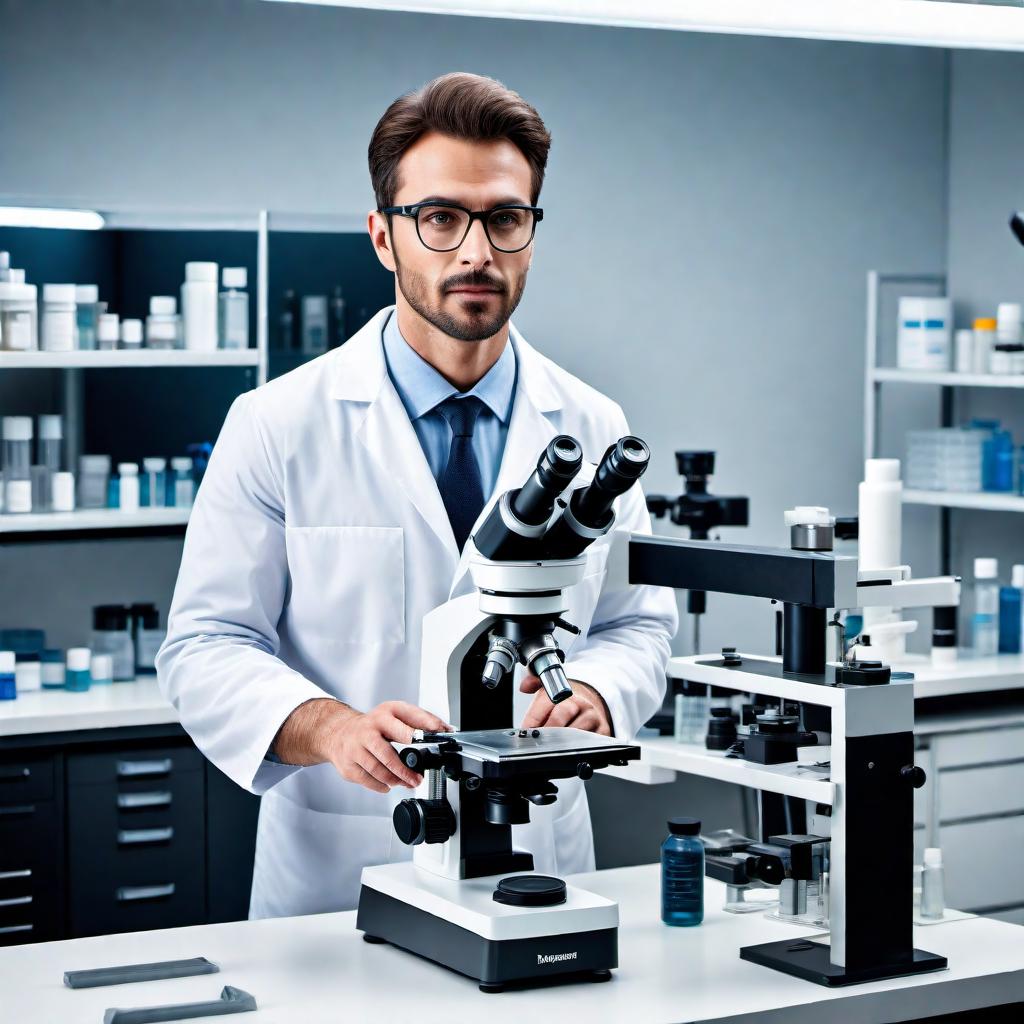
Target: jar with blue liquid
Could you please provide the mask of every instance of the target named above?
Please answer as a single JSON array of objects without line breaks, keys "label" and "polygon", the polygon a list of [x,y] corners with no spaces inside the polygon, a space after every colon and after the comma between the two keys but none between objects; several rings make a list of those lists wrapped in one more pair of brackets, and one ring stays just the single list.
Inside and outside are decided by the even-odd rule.
[{"label": "jar with blue liquid", "polygon": [[702,923],[704,914],[703,902],[705,857],[703,845],[699,837],[701,823],[698,818],[676,817],[668,820],[669,835],[661,846],[662,921],[669,926],[694,926]]},{"label": "jar with blue liquid", "polygon": [[14,651],[0,651],[0,701],[16,699],[17,694],[16,687],[16,657]]},{"label": "jar with blue liquid", "polygon": [[65,683],[66,690],[74,692],[84,692],[89,690],[91,682],[91,652],[89,648],[70,648],[67,652]]}]

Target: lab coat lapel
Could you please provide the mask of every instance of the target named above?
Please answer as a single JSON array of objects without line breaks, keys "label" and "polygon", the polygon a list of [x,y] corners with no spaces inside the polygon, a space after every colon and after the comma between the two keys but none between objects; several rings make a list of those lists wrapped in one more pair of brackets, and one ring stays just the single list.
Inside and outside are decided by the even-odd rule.
[{"label": "lab coat lapel", "polygon": [[412,504],[441,541],[455,564],[457,553],[455,538],[439,490],[409,417],[387,372],[383,354],[381,331],[393,307],[387,307],[373,318],[339,350],[331,392],[335,398],[369,403],[366,415],[357,430],[357,437],[385,473],[399,484]]},{"label": "lab coat lapel", "polygon": [[[544,414],[562,408],[561,394],[551,379],[546,362],[522,337],[513,326],[510,333],[517,359],[517,380],[515,397],[503,454],[495,487],[473,529],[480,525],[506,490],[520,487],[535,468],[540,452],[558,431],[557,423]],[[464,548],[453,578],[449,597],[458,596],[468,575],[469,560],[477,555],[475,547],[470,540]]]}]

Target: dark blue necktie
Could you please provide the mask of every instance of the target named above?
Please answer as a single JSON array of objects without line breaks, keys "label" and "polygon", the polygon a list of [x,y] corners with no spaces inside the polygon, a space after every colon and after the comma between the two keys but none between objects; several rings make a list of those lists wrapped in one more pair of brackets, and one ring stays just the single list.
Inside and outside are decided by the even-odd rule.
[{"label": "dark blue necktie", "polygon": [[440,493],[450,521],[458,549],[462,550],[484,505],[484,498],[480,470],[472,446],[472,435],[478,417],[484,408],[482,401],[473,395],[465,398],[449,398],[438,406],[438,411],[447,421],[452,431],[451,445],[447,462],[438,482]]}]

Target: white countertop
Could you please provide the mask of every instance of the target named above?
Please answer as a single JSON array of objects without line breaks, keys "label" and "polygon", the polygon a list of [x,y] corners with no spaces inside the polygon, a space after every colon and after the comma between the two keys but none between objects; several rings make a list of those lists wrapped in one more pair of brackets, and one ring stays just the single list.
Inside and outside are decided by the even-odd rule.
[{"label": "white countertop", "polygon": [[91,687],[88,691],[43,690],[19,693],[15,700],[0,702],[0,737],[95,729],[174,723],[178,721],[176,712],[159,691],[154,676],[130,682],[121,682]]},{"label": "white countertop", "polygon": [[[970,918],[914,929],[917,946],[948,956],[949,970],[916,978],[829,989],[739,960],[739,946],[815,932],[755,915],[730,915],[721,910],[725,885],[706,880],[706,920],[698,928],[668,928],[659,921],[659,868],[656,864],[577,876],[574,881],[621,903],[620,964],[610,984],[575,983],[489,995],[479,993],[475,982],[392,947],[365,944],[356,930],[354,912],[97,937],[0,949],[0,983],[6,1019],[21,1024],[102,1020],[104,1008],[146,1006],[216,998],[227,983],[254,995],[261,1015],[251,1019],[285,1024],[337,1024],[338,1020],[443,1022],[483,1019],[489,1024],[523,1024],[523,1020],[609,1022],[753,1021],[792,1024],[904,1020],[1024,1000],[1024,929],[985,918]],[[63,987],[63,971],[206,955],[222,968],[218,975],[82,990]]]}]

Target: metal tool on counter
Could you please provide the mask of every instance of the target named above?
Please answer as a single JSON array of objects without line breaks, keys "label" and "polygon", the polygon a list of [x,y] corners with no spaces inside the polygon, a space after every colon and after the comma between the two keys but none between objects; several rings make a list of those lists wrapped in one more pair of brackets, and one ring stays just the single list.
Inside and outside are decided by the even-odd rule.
[{"label": "metal tool on counter", "polygon": [[156,980],[162,980],[210,974],[219,972],[219,966],[202,956],[189,959],[141,964],[127,965],[65,972],[63,980],[66,986],[73,989],[99,987]]},{"label": "metal tool on counter", "polygon": [[105,1011],[103,1024],[159,1024],[163,1022],[233,1014],[254,1011],[258,1008],[255,998],[248,993],[232,986],[224,986],[219,999],[200,1002],[133,1008],[110,1008]]}]

